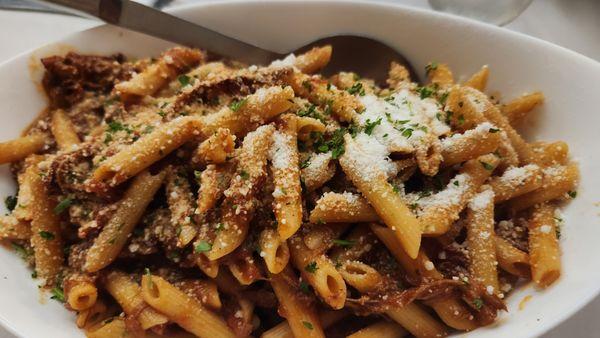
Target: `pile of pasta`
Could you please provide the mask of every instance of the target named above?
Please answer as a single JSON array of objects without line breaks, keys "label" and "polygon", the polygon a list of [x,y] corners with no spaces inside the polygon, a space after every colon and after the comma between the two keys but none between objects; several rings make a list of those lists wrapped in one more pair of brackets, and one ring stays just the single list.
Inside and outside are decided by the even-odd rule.
[{"label": "pile of pasta", "polygon": [[18,194],[5,200],[10,212],[0,219],[0,236],[33,266],[33,277],[77,315],[76,323],[90,337],[326,337],[442,337],[456,331],[469,331],[493,322],[505,306],[503,300],[519,281],[530,280],[543,289],[560,277],[560,203],[575,197],[579,170],[570,160],[565,142],[526,142],[515,129],[544,97],[534,92],[500,105],[497,97],[484,94],[489,71],[485,66],[465,82],[457,84],[448,65],[433,62],[426,66],[427,85],[415,84],[404,66],[392,62],[385,86],[346,71],[327,78],[316,73],[331,59],[331,47],[325,46],[260,67],[243,65],[232,61],[209,61],[203,51],[175,46],[156,59],[126,60],[122,55],[98,56],[71,54],[41,59],[46,69],[43,84],[51,104],[19,138],[0,144],[0,163],[9,163],[18,183]]}]

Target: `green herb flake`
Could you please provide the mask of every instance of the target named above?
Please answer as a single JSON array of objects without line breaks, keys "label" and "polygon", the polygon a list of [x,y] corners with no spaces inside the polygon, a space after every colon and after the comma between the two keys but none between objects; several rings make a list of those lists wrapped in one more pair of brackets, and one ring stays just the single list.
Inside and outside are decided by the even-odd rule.
[{"label": "green herb flake", "polygon": [[309,158],[307,158],[307,159],[301,162],[300,164],[300,168],[302,169],[307,168],[310,164],[311,163]]},{"label": "green herb flake", "polygon": [[313,324],[309,322],[305,321],[302,321],[302,323],[307,329],[312,330],[314,329]]},{"label": "green herb flake", "polygon": [[300,290],[304,293],[307,294],[311,293],[310,292],[310,289],[308,283],[304,282],[306,281],[301,281],[299,285]]},{"label": "green herb flake", "polygon": [[241,100],[236,100],[232,102],[231,102],[229,106],[232,111],[237,112],[242,106],[246,104],[247,100],[248,99],[243,99]]},{"label": "green herb flake", "polygon": [[418,95],[419,93],[420,99],[424,99],[429,97],[433,95],[434,91],[434,89],[428,86],[423,86],[425,87],[418,87],[417,90]]},{"label": "green herb flake", "polygon": [[51,289],[51,293],[52,295],[50,298],[58,301],[64,303],[65,301],[65,297],[63,289],[59,287],[55,287]]},{"label": "green herb flake", "polygon": [[456,186],[459,186],[459,181],[457,180],[452,183]]},{"label": "green herb flake", "polygon": [[334,239],[333,242],[336,245],[343,247],[352,247],[354,244],[355,246],[355,241],[349,240],[338,239]]},{"label": "green herb flake", "polygon": [[13,249],[22,259],[26,259],[31,256],[32,252],[24,247],[24,246],[14,242],[11,242],[11,245]]},{"label": "green herb flake", "polygon": [[364,126],[364,131],[367,135],[371,135],[373,131],[376,126],[381,124],[382,118],[378,118],[376,121],[372,122],[368,118]]},{"label": "green herb flake", "polygon": [[437,69],[438,67],[438,62],[433,61],[429,63],[425,66],[426,73],[428,74],[432,71]]},{"label": "green herb flake", "polygon": [[55,236],[52,232],[44,231],[39,231],[39,236],[46,240],[52,240],[56,237]]},{"label": "green herb flake", "polygon": [[179,75],[177,79],[181,86],[184,87],[190,84],[190,77],[186,75]]},{"label": "green herb flake", "polygon": [[569,191],[568,194],[572,199],[576,198],[577,196],[577,191]]},{"label": "green herb flake", "polygon": [[215,231],[218,232],[222,231],[224,228],[224,224],[222,223],[218,223],[215,227]]},{"label": "green herb flake", "polygon": [[473,300],[473,304],[475,308],[475,309],[479,310],[483,307],[484,303],[484,302],[481,298],[477,298]]},{"label": "green herb flake", "polygon": [[249,179],[250,177],[249,173],[244,170],[242,170],[239,175],[240,175],[241,178],[245,180]]},{"label": "green herb flake", "polygon": [[479,161],[480,163],[484,168],[485,169],[489,171],[492,171],[494,168],[494,166],[488,163],[483,161]]},{"label": "green herb flake", "polygon": [[318,268],[317,263],[314,261],[311,262],[305,266],[305,271],[309,272],[310,273],[315,273]]},{"label": "green herb flake", "polygon": [[57,214],[57,215],[62,213],[63,212],[72,205],[73,201],[74,200],[68,197],[58,203],[54,209],[54,213]]},{"label": "green herb flake", "polygon": [[194,176],[196,179],[200,179],[202,174],[202,172],[198,170],[194,170]]},{"label": "green herb flake", "polygon": [[360,96],[364,96],[365,95],[365,91],[362,85],[362,83],[358,82],[351,87],[347,89],[347,92],[352,95],[357,94]]},{"label": "green herb flake", "polygon": [[9,195],[11,196],[7,196],[4,201],[6,207],[9,211],[13,211],[15,208],[17,204],[17,197],[15,196]]},{"label": "green herb flake", "polygon": [[489,131],[491,133],[496,133],[500,131],[500,129],[496,128],[490,128]]},{"label": "green herb flake", "polygon": [[302,86],[307,90],[310,92],[311,90],[312,92],[312,85],[310,81],[306,80],[302,82]]},{"label": "green herb flake", "polygon": [[200,241],[200,243],[196,245],[194,249],[196,253],[205,252],[207,252],[211,250],[212,249],[212,245],[209,243],[205,241]]}]

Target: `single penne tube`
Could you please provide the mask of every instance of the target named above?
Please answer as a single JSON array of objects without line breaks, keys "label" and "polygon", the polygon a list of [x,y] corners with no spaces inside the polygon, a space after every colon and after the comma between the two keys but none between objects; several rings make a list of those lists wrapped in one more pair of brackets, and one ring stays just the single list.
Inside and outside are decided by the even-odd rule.
[{"label": "single penne tube", "polygon": [[499,162],[499,158],[492,154],[488,154],[468,161],[461,168],[458,175],[455,176],[442,191],[429,197],[424,198],[419,201],[419,206],[422,210],[419,220],[425,226],[423,234],[426,236],[438,236],[443,234],[448,231],[452,223],[458,219],[460,213],[465,207],[474,194],[478,191],[480,186],[489,178]]},{"label": "single penne tube", "polygon": [[443,139],[441,143],[442,147],[442,155],[443,159],[442,166],[447,167],[464,162],[482,155],[494,152],[499,146],[502,140],[500,129],[487,122],[485,122],[472,129],[466,131],[462,134],[454,134],[453,136]]},{"label": "single penne tube", "polygon": [[[342,310],[333,311],[329,310],[321,311],[318,315],[323,329],[327,329],[343,319],[349,315],[348,311]],[[264,332],[261,336],[261,338],[294,338],[294,335],[287,321],[284,321],[279,324]]]},{"label": "single penne tube", "polygon": [[204,215],[211,209],[215,207],[217,203],[229,185],[235,169],[235,165],[232,163],[225,163],[220,165],[210,164],[201,172],[199,177],[196,177],[200,187],[198,192],[197,207],[194,214]]},{"label": "single penne tube", "polygon": [[406,329],[409,332],[416,337],[425,338],[444,337],[448,335],[448,331],[446,327],[427,312],[423,307],[416,303],[411,303],[400,308],[395,308],[393,307],[386,311],[386,315]]},{"label": "single penne tube", "polygon": [[[32,220],[32,192],[31,185],[33,180],[35,180],[35,172],[31,170],[26,170],[17,176],[17,179],[19,186],[17,197],[17,202],[12,214],[17,220],[29,222]],[[25,166],[37,165],[42,160],[42,156],[30,156],[25,161]]]},{"label": "single penne tube", "polygon": [[293,63],[294,67],[295,67],[303,73],[310,74],[314,73],[324,67],[328,64],[331,57],[332,52],[332,48],[329,44],[321,47],[314,47],[310,50],[302,54],[298,55],[295,59]]},{"label": "single penne tube", "polygon": [[[378,239],[386,246],[393,256],[400,264],[408,275],[416,280],[424,278],[435,280],[443,279],[443,275],[436,269],[434,264],[429,259],[421,249],[416,259],[410,258],[404,251],[399,244],[396,238],[392,235],[391,230],[387,228],[371,222],[369,226]],[[465,304],[458,297],[449,297],[436,299],[428,302],[428,306],[432,307],[445,324],[455,329],[469,331],[478,327],[476,320]]]},{"label": "single penne tube", "polygon": [[474,196],[470,201],[467,207],[466,226],[467,232],[467,236],[466,240],[469,254],[469,277],[483,287],[487,293],[491,295],[500,293],[498,278],[496,252],[495,242],[493,241],[494,231],[494,194],[489,186],[484,186],[479,193]]},{"label": "single penne tube", "polygon": [[496,257],[498,262],[498,266],[503,270],[511,274],[524,278],[529,278],[531,274],[530,269],[530,264],[529,255],[513,246],[506,240],[498,236],[494,236],[496,251]]},{"label": "single penne tube", "polygon": [[294,91],[289,87],[285,87],[273,86],[275,87],[262,88],[258,89],[254,94],[248,96],[239,103],[234,111],[230,107],[226,107],[216,113],[202,117],[202,134],[205,139],[214,134],[220,128],[225,128],[230,130],[231,134],[242,137],[247,133],[272,120],[277,116],[292,107],[291,101],[294,96]]},{"label": "single penne tube", "polygon": [[140,73],[135,74],[130,80],[118,83],[114,86],[117,92],[126,96],[134,95],[139,96],[152,95],[174,78],[180,73],[200,62],[206,57],[203,52],[196,49],[192,49],[181,47],[175,47],[165,52],[155,63],[151,64]]},{"label": "single penne tube", "polygon": [[289,246],[291,262],[301,273],[303,279],[314,288],[317,295],[326,303],[334,309],[341,309],[344,305],[346,297],[346,285],[342,276],[330,259],[323,253],[319,251],[312,250],[307,246],[306,242],[324,242],[316,238],[318,236],[311,236],[310,232],[315,232],[315,229],[311,229],[306,235],[302,236],[298,234],[289,239]]},{"label": "single penne tube", "polygon": [[315,224],[324,223],[330,223],[367,222],[379,221],[379,217],[376,212],[366,199],[359,195],[353,194],[349,192],[339,193],[327,192],[317,201],[315,207],[310,213],[309,219],[311,223]]},{"label": "single penne tube", "polygon": [[413,258],[417,256],[421,241],[421,235],[422,231],[420,222],[407,206],[391,185],[387,182],[387,178],[383,171],[375,164],[370,162],[368,154],[368,149],[365,149],[348,134],[344,136],[345,144],[345,152],[340,158],[339,162],[343,170],[348,177],[374,208],[380,218],[389,228],[393,230],[406,252]]},{"label": "single penne tube", "polygon": [[380,338],[384,337],[389,338],[400,338],[406,336],[407,332],[399,325],[394,322],[382,320],[359,330],[347,336],[346,338]]},{"label": "single penne tube", "polygon": [[186,293],[190,295],[194,295],[200,300],[202,304],[215,311],[219,311],[223,305],[221,301],[218,288],[216,283],[212,280],[208,279],[204,280],[200,279],[186,279],[176,283],[176,287]]},{"label": "single penne tube", "polygon": [[535,190],[542,186],[542,171],[536,164],[530,164],[522,167],[514,167],[507,170],[500,176],[495,176],[490,180],[489,184],[494,193],[495,199],[495,203],[499,203]]},{"label": "single penne tube", "polygon": [[390,88],[399,89],[402,85],[409,84],[411,79],[410,74],[407,68],[400,64],[396,62],[392,61],[390,65],[390,68],[388,72],[388,77],[386,81]]},{"label": "single penne tube", "polygon": [[166,173],[165,184],[165,191],[167,203],[171,214],[171,225],[175,230],[177,237],[177,241],[176,245],[181,248],[187,246],[197,235],[197,228],[192,221],[192,217],[195,211],[194,204],[194,198],[190,184],[187,179],[187,174],[183,168],[179,168],[169,167]]},{"label": "single penne tube", "polygon": [[40,170],[37,164],[32,164],[26,170],[27,176],[31,178],[29,183],[31,192],[31,210],[32,214],[31,227],[31,245],[34,249],[35,267],[38,276],[49,285],[53,283],[63,264],[64,256],[63,243],[59,216],[53,211],[57,204],[49,196],[48,188],[43,181]]},{"label": "single penne tube", "polygon": [[76,324],[78,328],[91,328],[111,315],[106,305],[102,300],[98,299],[93,306],[87,309],[78,312],[76,320]]},{"label": "single penne tube", "polygon": [[231,273],[232,276],[237,280],[240,285],[245,286],[249,285],[264,277],[261,272],[262,270],[258,267],[258,263],[251,254],[249,255],[242,255],[241,257],[231,258],[225,260],[225,264]]},{"label": "single penne tube", "polygon": [[128,338],[132,338],[135,336],[127,330],[124,318],[117,317],[115,318],[111,318],[98,325],[96,325],[86,330],[86,338],[110,338],[115,337]]},{"label": "single penne tube", "polygon": [[329,105],[334,115],[343,121],[349,122],[353,121],[357,121],[359,111],[362,111],[363,107],[361,103],[356,97],[345,91],[327,85],[327,81],[298,72],[294,72],[285,80],[293,89],[295,93],[299,96],[307,99],[314,104],[319,105]]},{"label": "single penne tube", "polygon": [[382,277],[377,270],[368,265],[358,261],[355,260],[342,263],[338,270],[346,282],[353,287],[363,293],[375,290],[379,286],[382,281]]},{"label": "single penne tube", "polygon": [[229,129],[219,128],[215,133],[200,144],[192,156],[192,162],[197,163],[211,163],[218,164],[223,163],[232,155],[234,150],[236,137],[230,133]]},{"label": "single penne tube", "polygon": [[0,239],[10,239],[29,240],[31,236],[31,226],[29,222],[19,220],[11,214],[7,216],[0,216]]},{"label": "single penne tube", "polygon": [[324,123],[314,118],[303,116],[301,117],[297,117],[296,129],[297,131],[297,136],[299,140],[305,141],[309,140],[311,132],[318,132],[325,133],[326,127]]},{"label": "single penne tube", "polygon": [[301,170],[301,178],[307,191],[313,191],[323,186],[327,182],[332,179],[336,172],[336,165],[332,158],[332,152],[326,152],[328,153],[311,154],[310,157],[303,161],[301,166],[305,166]]},{"label": "single penne tube", "polygon": [[516,125],[520,121],[522,121],[524,117],[538,105],[544,102],[544,95],[540,92],[535,92],[530,94],[526,94],[511,101],[501,106],[501,112],[507,119],[511,125]]},{"label": "single penne tube", "polygon": [[268,154],[268,150],[272,142],[272,138],[275,128],[271,125],[265,125],[250,133],[244,139],[238,159],[238,166],[228,189],[224,192],[225,198],[222,204],[220,224],[223,224],[222,229],[217,233],[209,251],[204,254],[211,260],[216,260],[234,251],[243,241],[246,237],[250,221],[253,217],[257,202],[255,201],[258,188],[265,178]]},{"label": "single penne tube", "polygon": [[131,145],[126,146],[120,151],[103,162],[93,171],[91,187],[98,184],[107,183],[113,187],[134,176],[182,145],[193,138],[200,134],[201,124],[198,118],[190,116],[186,116],[177,118],[156,128],[150,133],[143,136]]},{"label": "single penne tube", "polygon": [[53,135],[58,146],[62,150],[67,150],[72,149],[76,145],[80,143],[81,141],[78,136],[74,125],[66,114],[62,109],[56,109],[52,114],[50,127]]},{"label": "single penne tube", "polygon": [[66,296],[66,301],[70,308],[76,311],[82,311],[90,308],[97,302],[98,292],[96,286],[89,280],[81,279],[76,280],[70,280],[65,283],[64,292]]},{"label": "single penne tube", "polygon": [[543,203],[535,206],[528,224],[529,231],[528,244],[532,279],[538,287],[546,288],[559,278],[561,274],[560,250],[556,233],[556,221],[554,217],[556,208],[549,204]]},{"label": "single penne tube", "polygon": [[466,91],[463,86],[455,85],[450,88],[446,101],[446,111],[447,109],[446,118],[447,120],[454,130],[463,132],[474,128],[478,125],[485,122],[489,122],[484,116],[480,106],[474,104],[471,100],[467,100],[466,96]]},{"label": "single penne tube", "polygon": [[137,224],[145,210],[157,191],[161,186],[165,176],[164,170],[154,176],[148,171],[144,171],[136,176],[126,191],[123,197],[119,203],[116,210],[88,250],[83,268],[88,272],[95,272],[105,267],[114,261],[125,244],[134,228]]},{"label": "single penne tube", "polygon": [[564,165],[568,164],[569,148],[568,144],[563,141],[558,141],[549,143],[543,142],[538,142],[530,143],[534,153],[534,163],[535,163],[543,167],[547,167],[557,165]]},{"label": "single penne tube", "polygon": [[20,160],[43,149],[46,142],[46,136],[39,134],[33,134],[31,135],[25,136],[12,140],[0,143],[0,164],[15,162]]},{"label": "single penne tube", "polygon": [[543,175],[541,187],[528,193],[522,195],[511,199],[508,203],[510,209],[516,212],[544,202],[563,198],[576,189],[579,177],[579,172],[578,167],[574,164],[570,164],[565,166],[558,165],[542,169]]},{"label": "single penne tube", "polygon": [[222,337],[225,338],[229,337],[234,338],[235,335],[222,318],[208,310],[199,302],[190,297],[162,278],[154,275],[145,274],[142,279],[142,294],[144,301],[156,310],[164,315],[171,321],[177,324],[187,331],[194,334],[199,337],[204,338]]},{"label": "single penne tube", "polygon": [[146,304],[142,296],[142,288],[131,276],[119,271],[112,271],[106,275],[104,282],[105,288],[121,307],[126,314],[135,318],[139,323],[142,329],[146,330],[155,326],[164,324],[168,322],[168,318]]},{"label": "single penne tube", "polygon": [[[296,281],[297,277],[289,266],[278,274],[270,274],[270,282],[282,310],[280,313],[284,315],[287,323],[294,337],[325,337],[322,324],[315,308],[314,303],[308,302],[298,297],[298,292],[289,281]],[[277,335],[278,332],[271,332],[267,334],[268,330],[261,338],[269,338],[282,337]],[[284,330],[283,334],[287,334]]]},{"label": "single penne tube", "polygon": [[431,83],[436,84],[440,86],[450,86],[454,84],[454,79],[453,74],[451,70],[447,64],[439,63],[434,63],[432,62],[427,65],[426,69],[428,78]]},{"label": "single penne tube", "polygon": [[276,230],[267,228],[261,232],[259,239],[260,255],[264,260],[268,270],[274,274],[280,273],[288,263],[290,255],[288,246],[286,241],[281,239],[277,231]]},{"label": "single penne tube", "polygon": [[471,87],[478,90],[483,92],[486,88],[489,75],[489,67],[485,64],[481,69],[472,75],[463,85],[466,86]]},{"label": "single penne tube", "polygon": [[297,144],[297,123],[296,116],[291,114],[285,114],[277,122],[278,129],[273,133],[273,139],[269,152],[269,158],[271,162],[271,170],[273,178],[274,189],[273,196],[273,209],[277,223],[277,229],[279,236],[282,240],[286,240],[290,237],[300,228],[302,221],[302,208],[300,178],[299,159]]}]

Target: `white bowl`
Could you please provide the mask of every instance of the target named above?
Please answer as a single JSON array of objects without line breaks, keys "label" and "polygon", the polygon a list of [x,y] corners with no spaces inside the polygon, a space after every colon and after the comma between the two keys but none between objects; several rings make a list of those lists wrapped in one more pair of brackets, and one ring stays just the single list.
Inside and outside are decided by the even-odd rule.
[{"label": "white bowl", "polygon": [[[598,90],[600,86],[600,63],[552,44],[506,30],[466,19],[392,5],[369,2],[299,1],[247,1],[191,5],[173,11],[180,16],[263,47],[287,51],[319,37],[339,33],[353,33],[377,38],[397,48],[420,70],[431,60],[447,62],[459,77],[469,76],[483,64],[489,64],[491,71],[489,90],[499,90],[504,98],[514,97],[526,91],[542,90],[548,98],[531,127],[533,131],[529,136],[544,140],[566,140],[571,147],[574,158],[579,160],[582,177],[578,196],[565,210],[566,224],[563,229],[562,248],[563,276],[555,285],[541,292],[527,286],[511,295],[508,301],[509,312],[501,316],[499,324],[460,336],[479,337],[535,337],[566,319],[596,296],[600,288],[600,220],[598,216],[600,197],[600,161],[594,143],[599,141],[600,113],[597,108]],[[75,34],[59,42],[22,55],[0,65],[0,114],[5,117],[0,125],[0,141],[16,137],[46,104],[38,83],[42,73],[39,57],[74,50],[86,53],[108,54],[117,52],[136,57],[156,55],[171,44],[109,26],[103,26]],[[82,337],[83,333],[74,326],[74,315],[52,300],[41,305],[37,288],[23,262],[9,249],[0,251],[0,322],[18,336],[57,338]],[[15,185],[4,165],[0,170],[0,197],[15,193]],[[517,304],[527,295],[534,295],[522,310]]]}]

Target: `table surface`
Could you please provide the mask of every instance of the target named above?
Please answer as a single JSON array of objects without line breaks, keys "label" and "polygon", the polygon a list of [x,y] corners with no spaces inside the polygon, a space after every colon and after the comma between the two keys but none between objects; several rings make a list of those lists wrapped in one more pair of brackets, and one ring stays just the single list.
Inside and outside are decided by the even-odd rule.
[{"label": "table surface", "polygon": [[[600,1],[592,0],[535,0],[519,17],[505,27],[506,28],[534,36],[554,43],[573,50],[600,62]],[[0,63],[14,56],[31,49],[58,39],[70,33],[83,30],[97,25],[95,21],[73,17],[49,14],[0,10],[0,57]],[[575,315],[542,337],[546,338],[584,338],[600,336],[600,296]],[[429,8],[426,1],[420,0],[380,0],[408,5],[423,8]],[[10,338],[15,337],[0,327],[0,337]],[[188,2],[191,0],[179,0],[174,2],[175,5]]]}]

